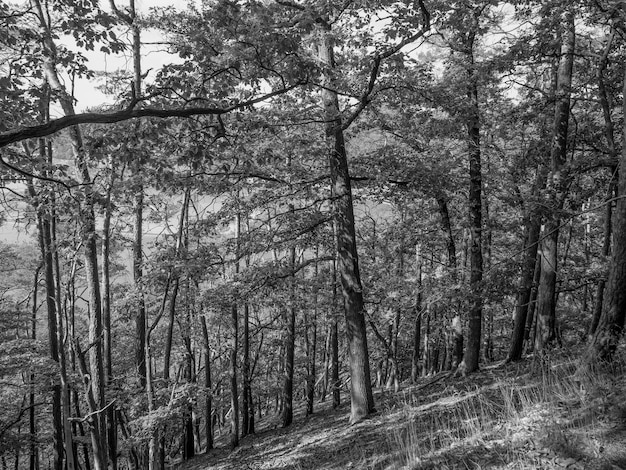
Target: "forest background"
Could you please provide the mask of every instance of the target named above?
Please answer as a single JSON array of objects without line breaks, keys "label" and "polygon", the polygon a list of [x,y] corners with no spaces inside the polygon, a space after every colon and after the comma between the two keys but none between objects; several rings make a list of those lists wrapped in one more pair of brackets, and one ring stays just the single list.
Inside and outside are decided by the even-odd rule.
[{"label": "forest background", "polygon": [[[0,454],[6,468],[157,468],[213,447],[215,435],[227,435],[232,449],[265,417],[278,414],[281,426],[290,426],[299,401],[311,415],[318,399],[340,404],[342,389],[349,392],[351,424],[375,412],[373,387],[399,388],[401,383],[449,369],[466,376],[495,361],[519,361],[525,353],[545,363],[556,348],[579,348],[586,364],[613,361],[619,355],[626,308],[626,175],[618,169],[626,155],[623,111],[625,4],[619,1],[366,1],[214,0],[142,10],[137,5],[66,0],[0,3],[0,161],[3,221],[32,237],[28,243],[2,243]],[[75,86],[82,80],[97,84],[106,102],[84,109]],[[112,71],[93,70],[93,53],[128,58],[128,67]],[[149,59],[154,49],[165,51],[156,62]]]}]

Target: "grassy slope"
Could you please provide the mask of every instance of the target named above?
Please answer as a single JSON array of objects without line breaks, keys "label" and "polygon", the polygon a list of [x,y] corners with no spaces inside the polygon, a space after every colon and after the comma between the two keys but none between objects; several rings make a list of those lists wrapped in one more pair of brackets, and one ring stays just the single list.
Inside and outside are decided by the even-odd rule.
[{"label": "grassy slope", "polygon": [[577,362],[564,359],[541,367],[528,362],[510,365],[497,364],[467,378],[452,377],[448,374],[425,378],[418,384],[404,387],[396,394],[388,392],[376,394],[379,413],[353,427],[347,424],[348,404],[335,411],[326,403],[318,404],[314,416],[304,417],[301,409],[296,416],[293,425],[287,429],[276,428],[277,420],[263,419],[259,434],[242,439],[242,446],[232,453],[225,449],[225,439],[218,439],[219,448],[178,466],[178,470],[225,469],[277,470],[282,469],[447,469],[485,468],[516,469],[556,468],[581,469],[626,469],[626,374],[622,368],[612,373],[577,371]]}]

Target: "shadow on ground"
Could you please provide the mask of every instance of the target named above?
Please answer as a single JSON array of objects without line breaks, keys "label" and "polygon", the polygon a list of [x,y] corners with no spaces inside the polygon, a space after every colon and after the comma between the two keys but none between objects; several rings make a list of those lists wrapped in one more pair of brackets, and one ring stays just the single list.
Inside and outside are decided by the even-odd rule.
[{"label": "shadow on ground", "polygon": [[[222,447],[173,467],[179,470],[291,470],[408,469],[412,470],[447,469],[536,469],[565,468],[571,470],[607,470],[626,469],[626,387],[621,376],[619,391],[609,398],[565,393],[561,396],[545,397],[546,391],[529,370],[529,365],[509,365],[499,364],[466,378],[454,377],[448,373],[422,379],[420,383],[404,388],[398,393],[376,391],[376,405],[379,411],[367,419],[353,426],[348,425],[349,405],[345,403],[335,411],[328,402],[318,404],[314,415],[305,417],[302,409],[297,410],[293,425],[286,429],[278,428],[276,418],[265,419],[258,434],[241,439],[241,447],[232,452]],[[218,439],[218,445],[226,446],[225,439]]]}]

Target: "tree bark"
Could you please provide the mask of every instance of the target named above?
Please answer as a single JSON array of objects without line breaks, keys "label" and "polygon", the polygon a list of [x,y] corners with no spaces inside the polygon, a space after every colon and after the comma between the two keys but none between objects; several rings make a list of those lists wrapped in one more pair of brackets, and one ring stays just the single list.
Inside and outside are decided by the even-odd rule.
[{"label": "tree bark", "polygon": [[[612,115],[612,110],[609,101],[605,80],[605,73],[608,62],[608,56],[611,49],[615,36],[615,31],[612,30],[603,54],[599,61],[597,70],[598,92],[599,99],[603,112],[604,120],[605,124],[604,129],[605,138],[609,155],[611,159],[616,158],[618,154],[615,138],[614,125]],[[606,260],[610,256],[611,249],[613,198],[617,196],[617,186],[618,180],[617,167],[613,166],[610,168],[612,175],[605,201],[606,206],[605,209],[604,232],[602,255]],[[606,279],[604,277],[599,280],[597,285],[593,313],[588,335],[592,340],[596,331],[601,317],[606,283]]]},{"label": "tree bark", "polygon": [[421,242],[418,242],[415,247],[416,255],[416,293],[414,313],[415,315],[414,326],[412,364],[411,373],[411,382],[416,383],[419,377],[420,363],[419,365],[421,346],[421,320],[423,308],[422,303],[423,290],[422,281],[422,249]]},{"label": "tree bark", "polygon": [[[101,251],[102,251],[102,300],[103,334],[103,360],[107,386],[110,386],[113,379],[112,358],[111,339],[111,298],[110,289],[111,285],[110,276],[110,256],[111,222],[113,209],[112,204],[112,193],[115,173],[113,167],[113,156],[109,155],[107,163],[108,181],[107,181],[105,201],[105,211],[103,223],[103,231]],[[110,407],[107,411],[107,437],[109,456],[113,470],[117,469],[117,436],[116,411],[114,407]]]},{"label": "tree bark", "polygon": [[[612,219],[614,199],[618,196],[617,180],[618,177],[616,168],[614,168],[614,174],[609,185],[609,190],[605,202],[605,217],[602,253],[603,258],[608,259],[611,253],[612,223]],[[606,281],[604,277],[598,280],[592,318],[590,325],[588,335],[592,340],[602,316]]]},{"label": "tree bark", "polygon": [[327,70],[323,77],[322,100],[324,109],[327,150],[331,177],[331,193],[336,231],[338,272],[340,276],[344,301],[348,350],[350,360],[351,394],[351,408],[350,423],[357,423],[375,410],[371,382],[362,288],[359,270],[351,186],[339,104],[332,77],[332,71],[335,66],[332,36],[329,23],[321,28],[321,44],[319,44],[319,59]]},{"label": "tree bark", "polygon": [[[37,443],[38,435],[35,405],[35,389],[34,385],[35,375],[31,370],[30,376],[29,409],[29,432],[30,436],[29,455],[29,470],[39,470],[39,455]],[[30,337],[33,341],[37,341],[37,320],[38,300],[39,276],[44,263],[42,259],[41,264],[37,267],[34,278],[33,293],[33,303],[31,317],[31,330]],[[30,184],[32,185],[32,180]]]},{"label": "tree bark", "polygon": [[[282,397],[282,410],[281,417],[282,427],[287,427],[293,422],[293,388],[294,366],[295,338],[296,304],[295,266],[296,256],[296,246],[290,247],[290,262],[291,276],[289,290],[289,305],[284,314],[284,341],[285,359],[283,376]],[[293,212],[293,204],[289,208]]]},{"label": "tree bark", "polygon": [[[176,299],[178,294],[180,273],[175,265],[170,271],[173,282],[172,293],[170,298],[169,311],[169,317],[164,352],[163,379],[169,382],[170,376],[170,368],[171,354],[173,342],[173,334],[175,321],[176,307]],[[177,229],[177,233],[175,253],[174,264],[176,264],[180,258],[183,245],[185,222],[188,216],[188,210],[190,202],[190,188],[187,187],[183,196],[183,200]]]},{"label": "tree bark", "polygon": [[[305,315],[305,337],[306,347],[307,367],[306,388],[305,392],[306,398],[306,414],[311,415],[314,411],[314,395],[315,389],[316,367],[317,337],[318,298],[318,292],[317,287],[314,287],[313,298],[313,318],[311,319],[308,317],[306,308],[304,311]],[[314,282],[318,282],[319,272],[318,260],[314,265]],[[319,247],[316,247],[315,257],[319,259]]]},{"label": "tree bark", "polygon": [[481,155],[480,138],[480,119],[478,97],[478,78],[474,58],[474,43],[477,32],[478,22],[478,13],[474,12],[474,24],[468,36],[468,42],[466,43],[465,58],[467,62],[467,95],[469,106],[467,120],[469,171],[470,182],[468,203],[469,207],[469,241],[470,275],[470,303],[469,307],[467,347],[463,359],[459,367],[463,373],[470,373],[478,370],[479,366],[481,338],[483,297],[482,292],[483,261],[482,246],[482,203],[481,199],[482,189]]},{"label": "tree bark", "polygon": [[[530,207],[526,216],[524,254],[518,288],[517,302],[510,348],[506,360],[507,362],[518,361],[522,358],[524,343],[526,338],[525,331],[531,300],[531,295],[537,259],[538,248],[540,231],[541,231],[540,214],[537,207]],[[542,177],[541,165],[537,169],[537,175],[532,192],[532,197],[535,198],[539,196],[539,187]]]},{"label": "tree bark", "polygon": [[[458,278],[456,247],[449,212],[447,200],[442,192],[436,198],[441,218],[441,227],[446,241],[448,270],[452,280],[456,285]],[[450,363],[451,368],[456,369],[461,363],[463,359],[463,352],[464,340],[461,319],[459,312],[461,310],[460,305],[452,319],[450,326],[450,330],[452,338],[452,355]]]},{"label": "tree bark", "polygon": [[[239,412],[238,391],[237,368],[238,343],[239,327],[237,300],[235,298],[231,307],[231,345],[229,353],[230,355],[230,375],[231,395],[230,436],[230,448],[234,449],[239,446]],[[235,278],[239,273],[240,267],[239,263],[240,249],[241,214],[238,212],[236,216],[235,227],[236,246],[235,255],[235,265],[234,272]]]},{"label": "tree bark", "polygon": [[332,284],[331,313],[331,327],[330,338],[331,360],[331,379],[333,399],[333,408],[335,409],[339,407],[341,403],[340,390],[339,365],[339,350],[338,327],[338,304],[337,279],[336,260],[333,260],[332,267],[332,276],[331,280]]},{"label": "tree bark", "polygon": [[213,448],[214,442],[212,412],[212,391],[211,368],[211,361],[210,346],[207,326],[205,317],[202,314],[200,317],[202,329],[203,345],[205,364],[205,380],[204,384],[206,396],[205,403],[206,437],[206,448],[207,452]]},{"label": "tree bark", "polygon": [[541,274],[537,296],[537,333],[535,339],[535,351],[541,353],[553,345],[556,339],[556,307],[557,251],[560,220],[559,212],[562,208],[565,197],[566,185],[565,165],[566,161],[568,125],[569,121],[571,89],[575,42],[574,15],[571,7],[565,9],[563,24],[565,28],[561,35],[561,46],[556,88],[556,102],[551,150],[551,171],[547,186],[548,199],[547,203],[552,212],[547,216],[541,236],[542,241],[539,250],[541,262]]},{"label": "tree bark", "polygon": [[242,398],[242,437],[247,436],[250,432],[250,412],[252,405],[250,399],[251,395],[250,384],[250,343],[249,320],[249,305],[246,301],[244,305],[243,326],[243,362],[242,379],[243,383]]}]

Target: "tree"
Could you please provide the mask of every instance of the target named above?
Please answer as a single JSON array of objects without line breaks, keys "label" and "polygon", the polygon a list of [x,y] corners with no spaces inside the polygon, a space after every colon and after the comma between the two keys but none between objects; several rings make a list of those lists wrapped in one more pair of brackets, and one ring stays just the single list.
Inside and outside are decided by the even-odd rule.
[{"label": "tree", "polygon": [[556,341],[556,307],[555,302],[557,270],[557,246],[560,222],[559,212],[563,205],[566,194],[567,176],[565,167],[567,154],[568,129],[575,43],[574,13],[572,8],[564,7],[559,14],[563,15],[560,52],[555,95],[556,99],[552,142],[550,150],[550,172],[546,189],[549,207],[551,211],[547,216],[541,236],[540,252],[541,272],[537,297],[537,334],[535,338],[535,350],[541,352]]}]

